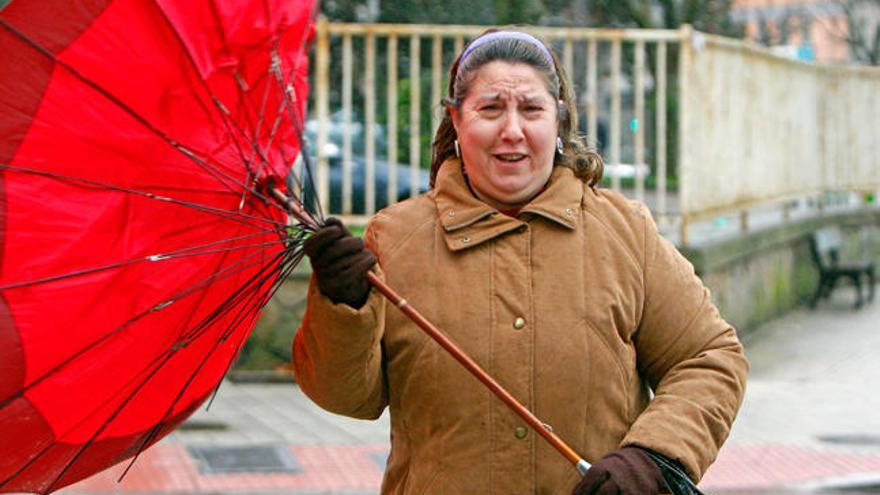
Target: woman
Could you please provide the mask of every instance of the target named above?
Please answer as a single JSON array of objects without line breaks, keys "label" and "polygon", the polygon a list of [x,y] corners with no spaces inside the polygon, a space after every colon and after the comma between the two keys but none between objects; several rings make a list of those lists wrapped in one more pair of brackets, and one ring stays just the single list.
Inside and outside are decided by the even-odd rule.
[{"label": "woman", "polygon": [[[564,73],[545,44],[523,32],[490,32],[472,41],[452,66],[445,118],[436,133],[431,192],[383,210],[370,220],[363,243],[333,219],[305,244],[314,268],[306,316],[293,344],[295,368],[300,388],[323,408],[357,418],[377,418],[387,405],[391,414],[391,448],[382,493],[548,493],[601,493],[652,494],[664,490],[662,476],[649,451],[680,465],[694,481],[699,480],[726,437],[743,395],[747,364],[733,328],[722,320],[690,264],[659,235],[646,207],[595,186],[602,174],[601,159],[583,146],[575,134],[576,108]],[[362,275],[372,268],[594,466],[583,479],[563,457],[528,430],[522,421],[366,283]]]}]

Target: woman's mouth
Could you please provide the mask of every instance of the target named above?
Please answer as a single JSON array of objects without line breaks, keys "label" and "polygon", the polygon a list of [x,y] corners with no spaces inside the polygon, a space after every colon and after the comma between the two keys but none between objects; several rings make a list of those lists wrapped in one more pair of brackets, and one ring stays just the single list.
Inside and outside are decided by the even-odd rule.
[{"label": "woman's mouth", "polygon": [[504,154],[498,154],[492,155],[500,161],[508,163],[513,164],[517,163],[526,158],[526,155],[522,154],[514,153],[508,153]]}]

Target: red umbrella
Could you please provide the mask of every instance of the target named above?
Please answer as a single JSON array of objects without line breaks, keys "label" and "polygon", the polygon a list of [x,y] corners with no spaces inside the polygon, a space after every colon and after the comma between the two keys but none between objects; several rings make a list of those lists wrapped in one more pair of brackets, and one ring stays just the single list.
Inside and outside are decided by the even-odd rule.
[{"label": "red umbrella", "polygon": [[307,87],[305,46],[312,29],[312,2],[284,0],[244,1],[226,0],[12,0],[0,13],[0,236],[0,492],[50,492],[139,453],[176,426],[213,393],[251,329],[261,309],[285,274],[303,256],[296,241],[305,230],[287,225],[288,212],[264,194],[268,184],[281,184],[299,151],[296,137]]},{"label": "red umbrella", "polygon": [[[215,390],[271,294],[302,256],[301,239],[320,225],[321,214],[307,211],[297,193],[315,187],[299,185],[294,192],[278,188],[297,155],[307,63],[304,45],[311,31],[310,4],[281,0],[248,3],[229,0],[98,0],[74,5],[58,0],[15,0],[0,12],[0,52],[5,70],[0,76],[0,256],[0,474],[0,491],[51,492],[137,454],[179,424]],[[370,273],[370,281],[582,471],[589,465],[387,286]],[[307,167],[293,176],[311,178]]]},{"label": "red umbrella", "polygon": [[[293,192],[280,189],[299,152],[307,68],[305,46],[312,27],[312,2],[288,0],[92,0],[13,0],[0,13],[0,163],[0,492],[51,492],[136,455],[177,426],[215,391],[270,296],[302,257],[301,239],[321,224],[321,212],[310,213],[296,194],[315,187],[299,183]],[[498,396],[583,473],[590,465],[383,282],[370,272],[368,280]],[[294,183],[312,178],[307,168],[293,171]]]}]

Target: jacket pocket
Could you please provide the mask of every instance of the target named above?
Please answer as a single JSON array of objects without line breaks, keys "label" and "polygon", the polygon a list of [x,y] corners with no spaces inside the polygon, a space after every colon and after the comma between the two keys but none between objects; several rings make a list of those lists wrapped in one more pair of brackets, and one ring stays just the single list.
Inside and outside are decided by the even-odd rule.
[{"label": "jacket pocket", "polygon": [[[598,341],[607,353],[606,355],[612,360],[621,385],[625,387],[629,384],[635,371],[634,362],[634,350],[621,341],[615,340],[614,336],[597,328],[591,323],[589,319],[584,319],[584,325],[588,334],[594,337],[589,340]],[[627,416],[629,416],[628,411],[625,411]],[[600,370],[606,372],[610,370]]]},{"label": "jacket pocket", "polygon": [[616,333],[596,328],[589,320],[585,320],[584,325],[587,350],[589,357],[589,371],[585,412],[587,424],[582,441],[586,456],[597,458],[615,448],[624,437],[632,422],[635,411],[633,400],[636,394],[634,384],[638,382],[638,375],[634,365],[634,350],[624,342],[618,339]]}]

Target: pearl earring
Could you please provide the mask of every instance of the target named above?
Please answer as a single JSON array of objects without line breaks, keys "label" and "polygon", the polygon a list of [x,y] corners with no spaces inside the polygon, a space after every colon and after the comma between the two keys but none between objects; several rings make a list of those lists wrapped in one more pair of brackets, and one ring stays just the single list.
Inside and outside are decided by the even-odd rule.
[{"label": "pearl earring", "polygon": [[563,141],[561,137],[557,137],[556,144],[557,151],[561,156],[563,153],[564,149],[564,145]]}]

